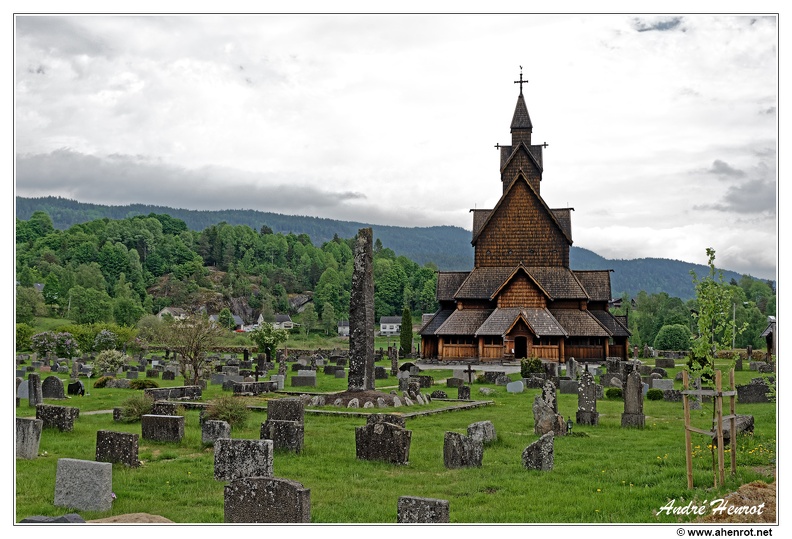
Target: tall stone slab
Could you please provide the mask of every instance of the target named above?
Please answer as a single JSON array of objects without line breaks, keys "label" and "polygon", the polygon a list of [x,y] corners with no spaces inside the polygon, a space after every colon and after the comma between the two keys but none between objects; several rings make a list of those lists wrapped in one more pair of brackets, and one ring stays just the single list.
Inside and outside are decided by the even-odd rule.
[{"label": "tall stone slab", "polygon": [[643,411],[643,386],[640,374],[637,370],[633,370],[626,378],[624,396],[624,412],[621,418],[621,423],[622,427],[644,428],[645,423],[645,417]]},{"label": "tall stone slab", "polygon": [[39,419],[16,417],[16,458],[29,459],[35,459],[38,453],[43,426],[43,420]]},{"label": "tall stone slab", "polygon": [[35,407],[39,404],[43,403],[43,395],[41,379],[38,373],[31,372],[28,376],[28,398],[29,406]]},{"label": "tall stone slab", "polygon": [[350,321],[348,391],[362,391],[375,389],[374,366],[374,329],[375,325],[374,310],[373,249],[373,233],[371,228],[363,228],[358,231],[355,241],[352,282],[350,304]]},{"label": "tall stone slab", "polygon": [[81,511],[106,511],[112,508],[112,464],[108,462],[98,462],[66,458],[62,458],[57,461],[55,484],[54,506],[64,507]]},{"label": "tall stone slab", "polygon": [[592,375],[586,370],[581,377],[578,386],[578,408],[576,414],[576,423],[580,425],[598,425],[598,413],[596,409],[596,405],[597,385]]}]

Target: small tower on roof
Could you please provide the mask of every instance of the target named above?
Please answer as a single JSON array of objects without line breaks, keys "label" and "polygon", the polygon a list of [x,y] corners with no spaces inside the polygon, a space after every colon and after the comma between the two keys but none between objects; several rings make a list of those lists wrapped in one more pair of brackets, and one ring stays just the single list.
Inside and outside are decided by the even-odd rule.
[{"label": "small tower on roof", "polygon": [[516,146],[521,142],[530,147],[531,143],[532,124],[524,98],[522,84],[529,82],[523,79],[522,67],[521,65],[520,79],[513,82],[520,85],[520,91],[511,125],[512,143],[512,147]]}]

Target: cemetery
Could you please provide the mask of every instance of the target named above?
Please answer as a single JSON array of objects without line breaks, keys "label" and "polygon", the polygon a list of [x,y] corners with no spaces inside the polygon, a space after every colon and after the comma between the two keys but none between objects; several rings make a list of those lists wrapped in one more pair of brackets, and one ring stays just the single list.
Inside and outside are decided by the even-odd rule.
[{"label": "cemetery", "polygon": [[[693,489],[686,482],[685,422],[683,416],[682,361],[653,374],[654,361],[571,362],[524,379],[519,372],[494,373],[485,365],[448,368],[418,360],[392,376],[389,358],[376,362],[388,375],[369,378],[373,386],[352,392],[349,374],[356,361],[338,369],[291,369],[299,360],[287,357],[257,378],[228,384],[214,376],[236,360],[226,353],[213,361],[211,372],[200,386],[189,386],[177,372],[171,381],[151,376],[158,388],[94,387],[96,378],[68,373],[25,372],[17,381],[16,522],[80,518],[87,521],[143,512],[179,523],[284,522],[301,523],[665,523],[694,520],[695,516],[657,512],[672,500],[712,500],[754,481],[774,483],[776,432],[773,374],[760,374],[758,365],[736,372],[736,474],[726,473],[725,482],[713,488],[713,440],[694,433],[691,444]],[[241,425],[203,418],[210,403],[224,396],[243,402],[250,414]],[[157,409],[133,422],[121,421],[118,411],[131,396],[156,399]],[[706,400],[690,411],[691,421],[701,430],[712,429],[712,404]],[[295,388],[290,378],[313,376],[311,385]],[[646,398],[649,387],[663,387],[661,400]],[[59,390],[81,380],[84,393]],[[283,376],[282,383],[251,391],[276,376]],[[729,425],[723,438],[728,462],[731,453]],[[276,500],[276,507],[251,502],[251,498]],[[610,388],[623,391],[622,398],[607,398]],[[168,362],[160,360],[157,373],[167,372]],[[715,365],[724,372],[732,366],[725,360]],[[41,384],[55,375],[46,385],[54,390],[41,392]],[[365,386],[366,376],[351,381]]]}]

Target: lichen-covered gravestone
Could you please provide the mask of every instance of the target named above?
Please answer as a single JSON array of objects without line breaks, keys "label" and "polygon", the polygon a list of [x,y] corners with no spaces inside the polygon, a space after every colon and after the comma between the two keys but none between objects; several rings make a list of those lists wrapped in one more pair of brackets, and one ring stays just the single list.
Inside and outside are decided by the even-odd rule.
[{"label": "lichen-covered gravestone", "polygon": [[625,385],[624,400],[624,412],[621,418],[621,423],[622,427],[626,427],[643,428],[645,424],[645,417],[643,413],[643,398],[642,383],[640,375],[637,370],[633,370],[627,377]]},{"label": "lichen-covered gravestone", "polygon": [[524,468],[544,471],[549,471],[553,469],[554,463],[554,437],[551,431],[542,436],[535,442],[526,447],[522,454],[522,460]]},{"label": "lichen-covered gravestone", "polygon": [[597,387],[593,377],[587,370],[582,374],[578,388],[578,409],[576,415],[576,423],[582,425],[597,425],[599,415],[596,409],[596,395]]}]

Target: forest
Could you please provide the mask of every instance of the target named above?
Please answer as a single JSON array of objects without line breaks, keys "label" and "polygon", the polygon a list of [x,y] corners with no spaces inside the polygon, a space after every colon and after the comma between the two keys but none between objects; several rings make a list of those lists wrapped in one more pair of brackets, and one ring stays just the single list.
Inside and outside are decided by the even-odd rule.
[{"label": "forest", "polygon": [[[317,246],[306,233],[276,233],[266,224],[257,229],[223,222],[209,225],[201,231],[191,230],[184,221],[166,214],[152,213],[116,219],[104,217],[73,225],[64,230],[56,229],[48,213],[36,210],[27,220],[16,219],[16,323],[30,324],[38,317],[66,318],[78,324],[112,323],[133,328],[145,315],[155,314],[168,305],[215,315],[226,309],[250,325],[260,316],[271,322],[276,313],[298,314],[293,297],[312,298],[307,315],[327,329],[348,316],[352,269],[352,237],[342,238],[337,235]],[[406,306],[418,322],[421,314],[435,312],[436,264],[429,262],[421,265],[387,247],[377,237],[374,247],[375,317],[400,315]],[[661,291],[641,291],[633,295],[622,293],[621,307],[614,313],[627,315],[633,344],[675,349],[671,344],[695,331],[696,301]],[[735,347],[764,347],[761,334],[767,325],[767,316],[775,316],[776,300],[774,284],[745,276],[725,280],[732,296],[732,318],[735,326],[747,328],[735,338]]]}]

